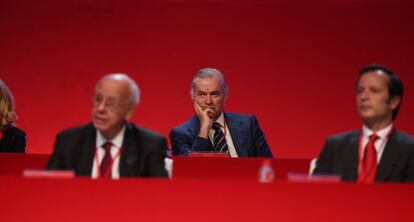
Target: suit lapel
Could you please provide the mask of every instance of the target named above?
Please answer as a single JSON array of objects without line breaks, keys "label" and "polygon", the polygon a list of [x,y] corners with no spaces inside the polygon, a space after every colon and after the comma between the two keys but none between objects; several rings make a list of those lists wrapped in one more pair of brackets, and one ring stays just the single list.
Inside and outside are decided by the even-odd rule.
[{"label": "suit lapel", "polygon": [[92,168],[94,160],[96,144],[96,131],[94,127],[90,124],[86,127],[85,132],[86,130],[84,138],[83,136],[83,141],[79,144],[78,145],[77,150],[77,154],[75,154],[73,158],[77,158],[76,159],[72,161],[78,161],[77,167],[78,173],[78,175],[87,176],[91,176],[92,172]]},{"label": "suit lapel", "polygon": [[350,180],[356,180],[358,173],[358,156],[359,140],[360,130],[353,132],[351,136],[350,137],[349,141],[345,148],[343,163],[344,163],[346,175],[348,175],[343,179]]},{"label": "suit lapel", "polygon": [[384,148],[384,150],[379,164],[377,169],[376,180],[377,181],[386,181],[387,178],[392,171],[393,167],[397,164],[398,160],[398,156],[400,156],[402,151],[401,146],[399,146],[398,132],[393,132],[390,136]]},{"label": "suit lapel", "polygon": [[138,166],[138,146],[137,141],[141,141],[140,140],[137,135],[136,135],[132,125],[128,123],[127,122],[126,126],[124,138],[122,148],[123,149],[121,154],[119,166],[120,174],[121,177],[130,176],[139,176],[134,174],[138,173],[133,169]]},{"label": "suit lapel", "polygon": [[234,115],[230,113],[224,113],[226,123],[230,132],[231,137],[237,153],[239,157],[248,156],[248,154],[245,146],[243,142],[243,138],[245,138],[243,134],[242,128],[241,126],[242,122]]}]

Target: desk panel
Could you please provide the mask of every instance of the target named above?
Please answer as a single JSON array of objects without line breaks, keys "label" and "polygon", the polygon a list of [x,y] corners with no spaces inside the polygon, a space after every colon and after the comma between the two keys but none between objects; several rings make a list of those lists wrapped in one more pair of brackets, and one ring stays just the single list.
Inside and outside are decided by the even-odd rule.
[{"label": "desk panel", "polygon": [[277,182],[269,184],[261,184],[252,180],[200,179],[123,179],[115,181],[107,180],[92,180],[87,178],[65,179],[32,179],[13,176],[0,176],[0,194],[2,202],[0,221],[97,221],[101,219],[105,221],[412,221],[414,193],[414,186],[405,184],[383,184],[363,185],[342,183],[338,184]]}]

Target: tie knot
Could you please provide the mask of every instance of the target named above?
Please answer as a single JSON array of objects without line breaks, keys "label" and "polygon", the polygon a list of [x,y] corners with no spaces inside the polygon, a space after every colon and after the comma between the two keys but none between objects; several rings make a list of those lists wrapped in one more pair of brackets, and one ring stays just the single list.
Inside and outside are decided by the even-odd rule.
[{"label": "tie knot", "polygon": [[214,122],[212,127],[215,131],[219,131],[221,128],[221,124],[217,122]]},{"label": "tie knot", "polygon": [[378,139],[379,139],[379,136],[375,134],[372,134],[369,139],[369,141],[374,142]]},{"label": "tie knot", "polygon": [[112,143],[110,142],[106,142],[101,146],[104,148],[105,152],[109,152],[112,145]]}]

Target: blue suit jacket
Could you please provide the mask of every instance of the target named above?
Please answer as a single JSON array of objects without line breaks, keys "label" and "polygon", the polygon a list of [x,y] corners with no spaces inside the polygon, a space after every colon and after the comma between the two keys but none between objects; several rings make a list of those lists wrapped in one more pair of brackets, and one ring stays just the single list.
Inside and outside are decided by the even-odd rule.
[{"label": "blue suit jacket", "polygon": [[[229,129],[234,145],[239,157],[273,157],[272,153],[266,141],[263,133],[259,126],[258,122],[255,116],[251,115],[232,113],[224,113],[225,120]],[[199,137],[198,135],[200,127],[199,118],[195,115],[184,123],[171,130],[169,135],[172,145],[173,155],[186,156],[189,151],[212,151],[213,149],[211,142],[207,139]]]}]

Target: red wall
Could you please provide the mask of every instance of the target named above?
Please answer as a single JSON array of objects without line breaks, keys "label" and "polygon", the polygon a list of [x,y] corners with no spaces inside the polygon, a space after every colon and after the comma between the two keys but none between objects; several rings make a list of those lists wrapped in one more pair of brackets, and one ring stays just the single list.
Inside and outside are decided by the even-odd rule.
[{"label": "red wall", "polygon": [[226,110],[231,111],[256,114],[275,155],[284,158],[314,157],[319,153],[325,137],[335,133],[360,127],[360,121],[355,111],[354,87],[358,68],[368,63],[379,63],[387,65],[400,75],[405,84],[405,97],[401,113],[397,120],[398,128],[414,135],[414,124],[412,116],[414,109],[413,61],[414,57],[414,3],[408,0],[384,1],[344,0],[337,1],[319,0],[312,1],[300,0],[287,2],[264,0],[153,0],[149,1],[121,0],[82,0],[60,1],[0,0],[0,76],[9,86],[17,99],[18,125],[28,133],[28,153],[50,153],[56,133],[65,128],[90,121],[91,98],[95,82],[103,75],[112,72],[126,72],[136,79],[142,90],[142,101],[132,120],[139,125],[158,131],[168,137],[169,130],[194,114],[188,93],[192,76],[200,68],[209,66],[219,68],[225,73],[230,89]]}]

